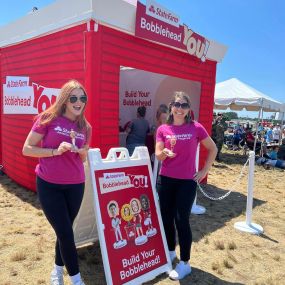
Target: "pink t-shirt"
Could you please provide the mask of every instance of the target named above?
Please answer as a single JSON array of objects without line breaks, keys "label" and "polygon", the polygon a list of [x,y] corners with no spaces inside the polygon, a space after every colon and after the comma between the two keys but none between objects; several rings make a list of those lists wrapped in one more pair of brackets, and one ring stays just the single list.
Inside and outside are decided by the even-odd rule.
[{"label": "pink t-shirt", "polygon": [[[39,159],[39,163],[36,167],[35,171],[38,176],[47,182],[59,184],[74,184],[83,183],[85,180],[85,176],[83,163],[78,153],[67,151],[60,155],[51,157],[41,158]],[[87,129],[79,130],[76,123],[63,116],[57,118],[47,125],[39,125],[39,119],[35,122],[31,131],[44,135],[41,144],[43,148],[57,149],[61,142],[67,142],[71,143],[70,133],[72,128],[76,133],[75,143],[78,148],[80,148],[87,143]]]},{"label": "pink t-shirt", "polygon": [[[189,123],[179,126],[163,124],[158,128],[156,136],[156,142],[163,142],[165,147],[172,150],[177,155],[173,158],[167,158],[162,162],[160,172],[161,175],[173,178],[184,179],[193,179],[193,176],[196,172],[196,168],[195,164],[196,158],[196,154],[198,143],[208,137],[208,134],[204,127],[199,123],[194,121],[193,123]],[[171,141],[173,146],[171,148]]]}]

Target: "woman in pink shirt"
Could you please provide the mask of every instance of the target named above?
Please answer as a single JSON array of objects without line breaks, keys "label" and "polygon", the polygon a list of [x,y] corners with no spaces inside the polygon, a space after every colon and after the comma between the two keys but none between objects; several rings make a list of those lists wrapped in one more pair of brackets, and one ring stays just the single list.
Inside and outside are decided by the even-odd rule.
[{"label": "woman in pink shirt", "polygon": [[36,120],[23,146],[23,155],[39,158],[39,163],[36,167],[35,171],[37,176],[37,191],[44,213],[55,232],[57,237],[55,249],[55,264],[51,274],[50,285],[63,285],[63,267],[65,266],[70,277],[73,285],[84,285],[79,272],[77,253],[75,245],[72,226],[80,207],[83,198],[85,178],[84,168],[83,163],[86,159],[91,135],[91,127],[84,115],[87,102],[87,96],[84,88],[77,80],[70,80],[62,87],[59,95],[55,103],[46,110],[37,116]]},{"label": "woman in pink shirt", "polygon": [[[175,92],[172,102],[169,105],[169,113],[166,124],[161,125],[157,130],[156,139],[156,148],[155,152],[158,160],[162,161],[160,172],[160,183],[158,186],[158,191],[162,218],[171,259],[172,261],[176,258],[175,245],[176,247],[175,232],[175,225],[178,233],[180,249],[180,260],[175,269],[170,272],[169,277],[175,280],[183,279],[187,275],[191,273],[191,268],[189,263],[192,240],[192,234],[189,222],[189,218],[191,210],[196,194],[196,186],[207,174],[215,159],[217,153],[217,149],[215,144],[203,126],[199,123],[191,119],[190,102],[189,96],[184,92]],[[197,147],[200,142],[208,151],[208,155],[205,163],[202,169],[197,172],[195,164],[196,159]]]}]

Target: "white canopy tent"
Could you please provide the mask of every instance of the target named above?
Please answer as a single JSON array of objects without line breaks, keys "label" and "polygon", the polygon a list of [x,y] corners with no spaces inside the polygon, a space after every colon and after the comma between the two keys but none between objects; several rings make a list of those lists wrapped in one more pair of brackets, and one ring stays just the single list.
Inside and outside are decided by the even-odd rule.
[{"label": "white canopy tent", "polygon": [[235,78],[233,78],[216,84],[215,88],[214,105],[214,109],[224,110],[228,108],[232,110],[240,111],[244,109],[248,111],[255,111],[276,112],[285,113],[285,105],[280,102],[275,100],[259,91]]},{"label": "white canopy tent", "polygon": [[[275,100],[259,91],[235,78],[233,78],[216,84],[215,88],[214,103],[214,109],[224,110],[228,108],[232,110],[240,111],[244,109],[248,111],[259,111],[259,120],[263,118],[263,112],[277,112],[282,113],[282,118],[284,118],[285,109],[285,105],[280,102]],[[256,135],[254,146],[254,151],[256,146],[257,137]],[[256,127],[257,130],[258,121]]]}]

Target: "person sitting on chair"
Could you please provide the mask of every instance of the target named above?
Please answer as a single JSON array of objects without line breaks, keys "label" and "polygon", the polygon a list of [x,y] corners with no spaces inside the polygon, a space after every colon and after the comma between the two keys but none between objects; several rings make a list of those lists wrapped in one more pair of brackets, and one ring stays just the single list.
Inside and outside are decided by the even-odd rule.
[{"label": "person sitting on chair", "polygon": [[285,138],[282,139],[282,143],[279,147],[279,149],[277,153],[277,158],[281,160],[285,160]]}]

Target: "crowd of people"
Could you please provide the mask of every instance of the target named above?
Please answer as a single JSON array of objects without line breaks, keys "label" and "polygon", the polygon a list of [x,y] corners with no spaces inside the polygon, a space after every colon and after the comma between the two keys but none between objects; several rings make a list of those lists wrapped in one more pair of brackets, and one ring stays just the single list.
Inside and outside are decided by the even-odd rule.
[{"label": "crowd of people", "polygon": [[215,114],[214,112],[212,124],[212,138],[218,149],[216,160],[220,162],[220,154],[222,147],[224,144],[233,150],[243,149],[246,153],[247,150],[255,150],[257,161],[261,161],[276,167],[284,169],[285,167],[285,158],[284,154],[285,142],[285,125],[281,126],[279,123],[273,124],[268,124],[258,123],[256,130],[253,132],[253,126],[248,123],[243,124],[237,123],[230,133],[228,131],[228,127],[222,113]]}]

